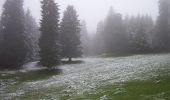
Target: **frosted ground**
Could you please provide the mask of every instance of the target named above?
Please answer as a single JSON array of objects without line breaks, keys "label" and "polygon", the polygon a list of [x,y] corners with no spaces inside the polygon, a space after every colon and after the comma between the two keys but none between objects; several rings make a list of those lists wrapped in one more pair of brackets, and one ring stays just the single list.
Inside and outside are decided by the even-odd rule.
[{"label": "frosted ground", "polygon": [[[104,86],[121,83],[129,81],[138,80],[142,80],[142,81],[158,77],[164,74],[168,74],[170,77],[170,67],[166,67],[170,65],[170,54],[159,54],[155,55],[138,55],[125,57],[105,58],[87,58],[77,59],[84,61],[78,64],[62,65],[55,69],[55,71],[46,70],[45,68],[40,68],[36,67],[36,62],[25,65],[24,69],[15,71],[0,71],[0,96],[1,100],[67,100],[65,99],[71,100],[75,100],[75,98],[83,97],[87,94],[97,94],[97,89]],[[120,88],[120,89],[114,91],[115,95],[117,93],[126,92],[126,90]],[[108,100],[106,94],[98,98],[98,100]],[[162,71],[163,74],[158,72]],[[88,100],[94,100],[92,99],[85,99]],[[161,100],[167,100],[165,99],[158,99]],[[155,81],[159,83],[159,80]]]}]

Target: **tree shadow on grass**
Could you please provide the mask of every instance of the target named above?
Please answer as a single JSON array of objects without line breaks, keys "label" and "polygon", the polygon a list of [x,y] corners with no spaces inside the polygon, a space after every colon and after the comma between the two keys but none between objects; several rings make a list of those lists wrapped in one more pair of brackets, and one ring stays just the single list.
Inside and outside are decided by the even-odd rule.
[{"label": "tree shadow on grass", "polygon": [[81,64],[85,62],[81,60],[76,60],[74,61],[62,61],[62,64]]},{"label": "tree shadow on grass", "polygon": [[24,72],[20,71],[17,72],[12,74],[8,73],[4,73],[4,75],[2,74],[0,74],[0,79],[16,79],[20,82],[29,82],[38,80],[42,80],[50,78],[50,77],[62,74],[62,70],[60,69],[42,69],[40,70],[36,70],[28,71]]},{"label": "tree shadow on grass", "polygon": [[21,81],[29,81],[40,80],[47,79],[53,76],[62,74],[62,70],[60,69],[44,69],[42,70],[32,71],[24,73],[22,73],[18,76],[21,76],[20,80],[21,78]]},{"label": "tree shadow on grass", "polygon": [[0,71],[13,71],[21,69],[21,67],[17,66],[0,66]]}]

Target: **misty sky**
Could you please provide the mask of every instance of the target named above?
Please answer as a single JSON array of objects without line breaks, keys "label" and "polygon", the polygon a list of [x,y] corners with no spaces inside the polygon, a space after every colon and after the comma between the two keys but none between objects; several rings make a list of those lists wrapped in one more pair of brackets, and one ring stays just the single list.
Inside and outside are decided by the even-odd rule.
[{"label": "misty sky", "polygon": [[[107,14],[110,7],[112,6],[116,12],[118,12],[124,15],[130,14],[128,15],[146,14],[151,15],[154,19],[157,17],[158,13],[158,0],[56,0],[56,1],[60,6],[60,11],[62,14],[64,10],[70,3],[70,5],[74,5],[79,14],[79,18],[86,21],[87,22],[87,26],[90,32],[94,32],[96,30],[96,26],[99,21],[104,19]],[[30,8],[34,17],[39,21],[40,17],[40,0],[25,0],[25,8]],[[0,0],[0,8],[1,10],[2,8],[3,2],[6,0]],[[0,11],[1,13],[2,11],[0,10]]]}]

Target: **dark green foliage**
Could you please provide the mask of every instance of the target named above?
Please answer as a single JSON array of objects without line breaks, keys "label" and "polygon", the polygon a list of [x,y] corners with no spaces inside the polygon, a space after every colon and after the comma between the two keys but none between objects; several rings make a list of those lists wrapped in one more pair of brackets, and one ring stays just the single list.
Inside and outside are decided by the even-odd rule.
[{"label": "dark green foliage", "polygon": [[68,6],[66,11],[64,12],[64,16],[61,23],[61,38],[63,49],[62,47],[63,52],[62,50],[62,55],[63,57],[67,57],[71,59],[73,57],[77,57],[81,56],[81,50],[80,43],[81,45],[80,36],[80,24],[79,22],[77,13],[73,6]]},{"label": "dark green foliage", "polygon": [[27,52],[26,46],[25,45],[24,28],[24,16],[23,5],[23,1],[21,0],[7,0],[4,5],[3,8],[4,8],[3,10],[1,22],[2,22],[3,29],[1,30],[2,34],[2,43],[0,53],[0,66],[5,67],[9,66],[15,68],[13,67],[20,66],[24,63],[24,62]]},{"label": "dark green foliage", "polygon": [[58,5],[53,1],[55,0],[44,0],[41,2],[42,6],[42,16],[40,32],[41,30],[41,36],[39,41],[40,51],[40,65],[50,67],[54,66],[60,63],[60,59],[59,55],[60,51],[59,38],[59,18]]},{"label": "dark green foliage", "polygon": [[157,50],[162,51],[170,51],[170,0],[159,0],[159,16],[157,20],[157,24],[155,38],[155,46]]}]

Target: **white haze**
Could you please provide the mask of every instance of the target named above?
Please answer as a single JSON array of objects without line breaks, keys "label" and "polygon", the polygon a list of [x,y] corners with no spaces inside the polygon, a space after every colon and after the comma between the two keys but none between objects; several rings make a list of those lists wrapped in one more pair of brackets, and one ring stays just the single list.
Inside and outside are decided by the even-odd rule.
[{"label": "white haze", "polygon": [[[112,6],[116,12],[118,12],[124,15],[124,16],[128,14],[129,15],[146,14],[151,15],[154,19],[157,17],[158,13],[158,0],[56,0],[56,1],[60,6],[60,12],[63,13],[63,12],[67,6],[68,5],[74,5],[77,11],[78,11],[79,17],[81,20],[85,20],[87,23],[88,30],[91,32],[93,32],[96,30],[96,26],[99,21],[104,19],[107,14],[110,7]],[[25,8],[27,8],[31,9],[32,13],[32,14],[37,20],[38,23],[41,15],[40,10],[40,1],[42,0],[25,0]],[[6,0],[0,0],[0,12],[2,12],[2,8],[3,2]],[[61,15],[62,17],[62,14]]]}]

